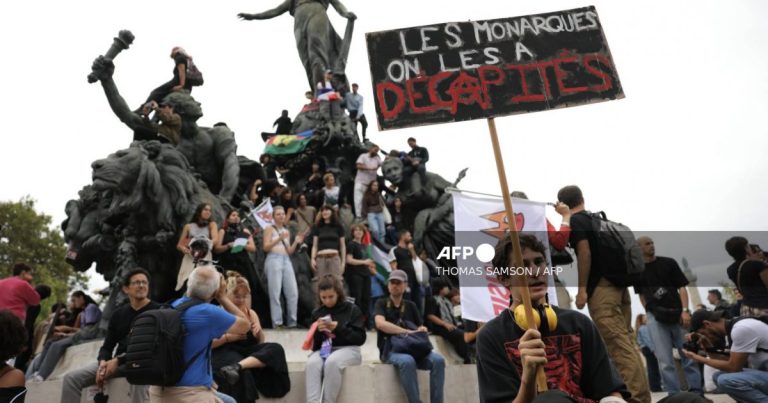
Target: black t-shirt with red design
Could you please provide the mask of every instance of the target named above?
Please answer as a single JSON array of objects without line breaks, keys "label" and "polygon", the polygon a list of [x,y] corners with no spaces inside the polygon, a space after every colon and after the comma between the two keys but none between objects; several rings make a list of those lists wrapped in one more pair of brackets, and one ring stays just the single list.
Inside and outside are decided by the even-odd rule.
[{"label": "black t-shirt with red design", "polygon": [[[563,391],[581,403],[598,401],[614,392],[619,392],[626,398],[629,394],[624,384],[609,358],[604,343],[592,321],[584,315],[576,311],[554,308],[558,318],[557,328],[552,332],[543,332],[543,340],[546,346],[547,363],[545,369],[549,389]],[[477,342],[477,365],[480,401],[486,403],[512,402],[518,393],[522,371],[522,363],[518,346],[524,332],[516,324],[511,311],[507,310],[487,323],[479,332]]]}]

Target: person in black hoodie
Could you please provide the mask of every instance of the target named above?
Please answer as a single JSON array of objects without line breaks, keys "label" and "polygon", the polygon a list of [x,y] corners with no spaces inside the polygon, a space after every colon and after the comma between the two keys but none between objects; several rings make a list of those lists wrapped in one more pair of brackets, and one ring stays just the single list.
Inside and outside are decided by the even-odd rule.
[{"label": "person in black hoodie", "polygon": [[317,323],[312,346],[313,353],[309,357],[306,367],[306,380],[307,402],[335,402],[341,389],[342,383],[342,372],[345,367],[361,364],[362,360],[360,346],[365,343],[366,337],[362,312],[355,304],[346,301],[342,282],[338,277],[329,274],[321,278],[318,283],[318,294],[320,305],[312,314],[312,320]]}]

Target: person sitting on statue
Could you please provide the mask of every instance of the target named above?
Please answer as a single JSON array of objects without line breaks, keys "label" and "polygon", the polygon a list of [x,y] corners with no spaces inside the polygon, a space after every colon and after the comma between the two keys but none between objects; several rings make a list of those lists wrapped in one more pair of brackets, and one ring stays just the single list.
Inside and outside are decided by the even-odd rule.
[{"label": "person sitting on statue", "polygon": [[213,349],[211,363],[215,379],[219,385],[219,390],[239,401],[253,402],[260,396],[268,398],[283,398],[291,388],[284,348],[278,343],[267,342],[259,317],[251,307],[251,288],[249,282],[237,272],[227,272],[227,294],[236,307],[244,313],[250,324],[250,329],[245,333],[228,332],[211,342]]},{"label": "person sitting on statue", "polygon": [[330,121],[334,121],[341,117],[341,97],[334,87],[332,82],[333,74],[331,70],[326,70],[323,81],[317,83],[316,99],[319,101],[319,109],[321,116]]},{"label": "person sitting on statue", "polygon": [[384,210],[386,207],[384,200],[379,189],[379,184],[377,180],[373,180],[369,184],[363,197],[361,211],[361,216],[366,218],[371,233],[376,240],[383,243],[385,234],[385,217]]},{"label": "person sitting on statue", "polygon": [[[151,101],[142,108],[142,114],[145,126],[137,128],[134,132],[134,141],[141,140],[158,140],[163,143],[170,143],[175,146],[179,144],[181,137],[182,120],[180,115],[174,112],[174,107],[170,103],[164,102],[159,105],[156,101]],[[155,118],[150,121],[149,114],[155,112]]]},{"label": "person sitting on statue", "polygon": [[344,99],[345,101],[345,106],[349,113],[349,115],[353,122],[356,132],[358,121],[362,126],[362,143],[366,142],[366,134],[368,123],[363,110],[363,97],[358,92],[359,87],[357,83],[353,83],[351,86],[352,91],[346,94]]},{"label": "person sitting on statue", "polygon": [[172,49],[170,56],[174,61],[173,78],[169,81],[154,89],[150,94],[145,102],[145,105],[153,100],[157,103],[161,103],[166,96],[172,92],[179,91],[183,89],[191,92],[192,87],[191,83],[186,80],[186,73],[188,62],[188,60],[193,58],[181,47],[177,46]]},{"label": "person sitting on statue", "polygon": [[275,134],[290,134],[292,126],[292,122],[290,117],[288,115],[288,110],[282,110],[281,116],[272,124],[274,128],[276,125],[276,129]]},{"label": "person sitting on statue", "polygon": [[71,297],[73,305],[83,309],[80,313],[75,327],[61,326],[56,327],[54,334],[67,335],[67,336],[59,340],[47,343],[42,353],[34,360],[31,368],[28,372],[32,371],[31,379],[34,381],[42,381],[47,379],[53,372],[59,360],[70,346],[98,337],[98,324],[101,319],[101,311],[93,299],[82,291],[75,291]]},{"label": "person sitting on statue", "polygon": [[[185,284],[189,275],[196,266],[197,261],[205,260],[209,262],[212,258],[211,251],[214,245],[217,241],[218,230],[216,222],[212,220],[212,208],[210,204],[206,203],[202,203],[197,206],[191,222],[184,225],[176,249],[184,255],[180,267],[177,278],[176,291],[180,291]],[[207,250],[202,252],[192,247],[195,241],[207,243]]]},{"label": "person sitting on statue", "polygon": [[356,161],[356,172],[354,181],[353,198],[355,214],[358,219],[364,218],[362,211],[363,198],[367,188],[372,181],[377,181],[377,172],[382,165],[382,161],[379,155],[379,147],[375,144],[369,143],[366,152],[359,155]]},{"label": "person sitting on statue", "polygon": [[311,174],[305,182],[303,192],[309,196],[309,203],[317,207],[321,206],[322,200],[317,200],[317,192],[321,190],[324,185],[323,178],[325,170],[325,161],[321,158],[317,158],[312,161],[311,168]]},{"label": "person sitting on statue", "polygon": [[426,185],[427,181],[426,174],[426,168],[425,164],[429,161],[429,151],[424,147],[418,146],[415,138],[411,137],[406,141],[411,149],[407,154],[407,157],[405,158],[403,172],[405,177],[410,177],[415,171],[419,174],[422,186]]}]

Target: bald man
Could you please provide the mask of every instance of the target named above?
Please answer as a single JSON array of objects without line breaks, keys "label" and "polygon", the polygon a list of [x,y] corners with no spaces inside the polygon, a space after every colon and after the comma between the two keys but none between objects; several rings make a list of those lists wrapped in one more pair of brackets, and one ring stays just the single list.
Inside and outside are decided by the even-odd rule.
[{"label": "bald man", "polygon": [[701,374],[697,365],[685,356],[683,350],[684,336],[690,326],[691,317],[689,309],[688,293],[686,288],[688,281],[676,261],[672,258],[656,256],[654,241],[649,237],[643,236],[637,239],[643,253],[645,265],[644,281],[642,286],[635,286],[635,292],[639,295],[647,313],[647,324],[654,347],[654,352],[659,362],[665,391],[671,395],[681,391],[680,383],[674,363],[672,349],[678,349],[686,377],[689,391],[702,392]]}]

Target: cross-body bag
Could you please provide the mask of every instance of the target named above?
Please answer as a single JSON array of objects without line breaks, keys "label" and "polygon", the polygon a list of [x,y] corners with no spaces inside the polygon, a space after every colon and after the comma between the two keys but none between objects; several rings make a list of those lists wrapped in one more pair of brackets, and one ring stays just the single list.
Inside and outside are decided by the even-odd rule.
[{"label": "cross-body bag", "polygon": [[740,263],[737,272],[737,279],[736,286],[740,293],[743,295],[742,289],[741,286],[741,275],[742,269],[744,265],[749,259],[744,258],[746,259]]},{"label": "cross-body bag", "polygon": [[[427,332],[414,332],[410,333],[400,334],[389,336],[384,348],[384,357],[386,357],[391,353],[407,354],[418,360],[427,356],[433,349]],[[406,301],[402,301],[401,304],[398,325],[409,330],[416,330],[417,326],[413,323],[403,319]],[[387,309],[390,309],[393,305],[391,299],[387,301]]]}]

